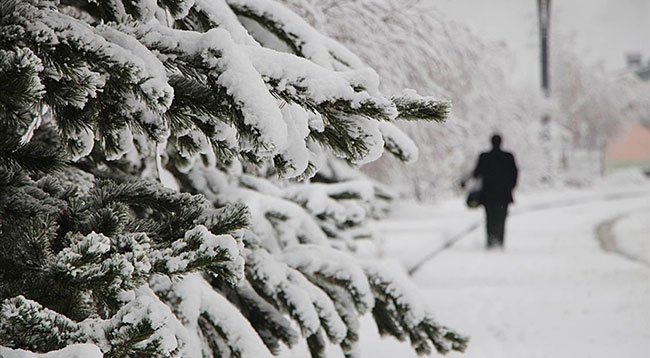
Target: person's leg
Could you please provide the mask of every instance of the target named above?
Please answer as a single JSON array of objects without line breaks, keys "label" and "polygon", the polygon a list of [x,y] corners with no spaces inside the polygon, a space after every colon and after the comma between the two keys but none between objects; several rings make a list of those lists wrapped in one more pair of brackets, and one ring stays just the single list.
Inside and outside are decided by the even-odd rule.
[{"label": "person's leg", "polygon": [[508,209],[508,204],[499,205],[496,210],[495,216],[496,216],[495,220],[495,224],[496,228],[495,227],[496,244],[501,247],[505,246],[504,245],[505,227],[505,223],[507,215]]},{"label": "person's leg", "polygon": [[496,239],[497,241],[496,224],[497,220],[495,206],[491,205],[485,205],[486,221],[486,227],[487,247],[488,249],[492,248],[497,244]]}]

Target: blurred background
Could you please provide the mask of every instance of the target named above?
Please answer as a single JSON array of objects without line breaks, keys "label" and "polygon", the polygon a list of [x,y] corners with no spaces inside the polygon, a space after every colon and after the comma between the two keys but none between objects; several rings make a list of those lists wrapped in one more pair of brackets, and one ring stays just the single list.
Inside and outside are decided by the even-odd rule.
[{"label": "blurred background", "polygon": [[451,99],[453,105],[451,118],[446,124],[410,123],[403,126],[421,147],[420,160],[414,165],[404,165],[387,157],[364,168],[368,174],[392,185],[405,197],[427,202],[459,193],[458,180],[471,169],[479,152],[489,148],[489,136],[496,131],[503,135],[505,148],[516,154],[521,171],[519,190],[527,191],[542,187],[569,185],[582,186],[622,168],[637,167],[650,170],[650,0],[591,0],[549,1],[548,69],[549,85],[547,98],[541,88],[540,11],[537,0],[392,0],[341,1],[337,0],[284,0],[319,29],[343,43],[379,72],[386,93],[412,87],[422,94]]},{"label": "blurred background", "polygon": [[[453,357],[501,358],[544,357],[650,357],[650,111],[650,0],[283,0],[322,31],[346,45],[380,73],[386,94],[412,87],[421,94],[450,99],[454,105],[448,123],[401,123],[420,147],[419,161],[407,166],[387,156],[362,168],[370,177],[387,184],[401,197],[389,218],[375,224],[379,255],[397,261],[395,270],[406,269],[441,320],[471,337],[468,352]],[[502,133],[505,149],[515,154],[521,174],[506,227],[505,251],[486,252],[482,210],[468,210],[459,181],[473,170],[478,154],[489,149],[491,134]],[[364,322],[361,357],[414,357],[404,343],[378,337],[371,322]],[[542,56],[542,33],[546,32],[546,57]]]}]

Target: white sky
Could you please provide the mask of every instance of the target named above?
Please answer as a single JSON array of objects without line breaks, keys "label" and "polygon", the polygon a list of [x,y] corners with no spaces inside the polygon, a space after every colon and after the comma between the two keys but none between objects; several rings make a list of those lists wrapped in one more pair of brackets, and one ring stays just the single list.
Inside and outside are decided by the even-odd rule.
[{"label": "white sky", "polygon": [[[643,56],[644,62],[650,61],[650,0],[551,0],[552,5],[551,22],[551,31],[561,34],[574,36],[576,48],[588,64],[601,64],[608,70],[614,71],[625,67],[625,54],[631,51],[640,52]],[[503,41],[517,56],[517,67],[514,73],[514,79],[518,82],[529,82],[538,81],[539,75],[537,12],[537,0],[421,0],[439,9],[451,18],[464,24],[488,40]]]}]

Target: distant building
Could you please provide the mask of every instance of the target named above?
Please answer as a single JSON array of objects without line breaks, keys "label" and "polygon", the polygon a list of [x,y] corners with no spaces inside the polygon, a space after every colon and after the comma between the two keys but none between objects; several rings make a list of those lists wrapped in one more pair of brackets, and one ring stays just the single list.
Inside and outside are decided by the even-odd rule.
[{"label": "distant building", "polygon": [[[650,128],[644,126],[639,122],[634,122],[623,130],[621,134],[607,141],[606,151],[605,155],[606,167],[610,169],[632,166],[641,166],[645,168],[650,168]],[[627,67],[627,73],[633,73],[643,81],[650,81],[650,60],[643,66],[642,56],[638,53],[628,53],[626,57]]]},{"label": "distant building", "polygon": [[608,141],[606,151],[606,160],[607,168],[612,169],[631,166],[639,166],[646,167],[650,165],[650,130],[639,123],[634,123],[622,131],[621,135],[615,137]]}]

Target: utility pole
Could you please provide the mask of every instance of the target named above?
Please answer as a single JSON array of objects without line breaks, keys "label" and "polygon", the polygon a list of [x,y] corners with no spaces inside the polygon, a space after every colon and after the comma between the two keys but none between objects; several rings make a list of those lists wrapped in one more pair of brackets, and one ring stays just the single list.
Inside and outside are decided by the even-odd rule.
[{"label": "utility pole", "polygon": [[550,91],[549,56],[550,8],[551,10],[551,0],[537,0],[538,10],[538,19],[540,39],[541,80],[542,91],[546,100],[545,107],[542,114],[540,138],[542,143],[542,148],[545,153],[545,172],[542,177],[542,181],[551,184],[553,179],[553,157],[551,145],[551,134],[550,111],[548,104],[550,100]]},{"label": "utility pole", "polygon": [[539,22],[540,44],[541,74],[541,84],[543,93],[546,98],[550,98],[549,64],[549,42],[550,20],[550,6],[551,0],[537,0],[538,4],[538,18]]}]

